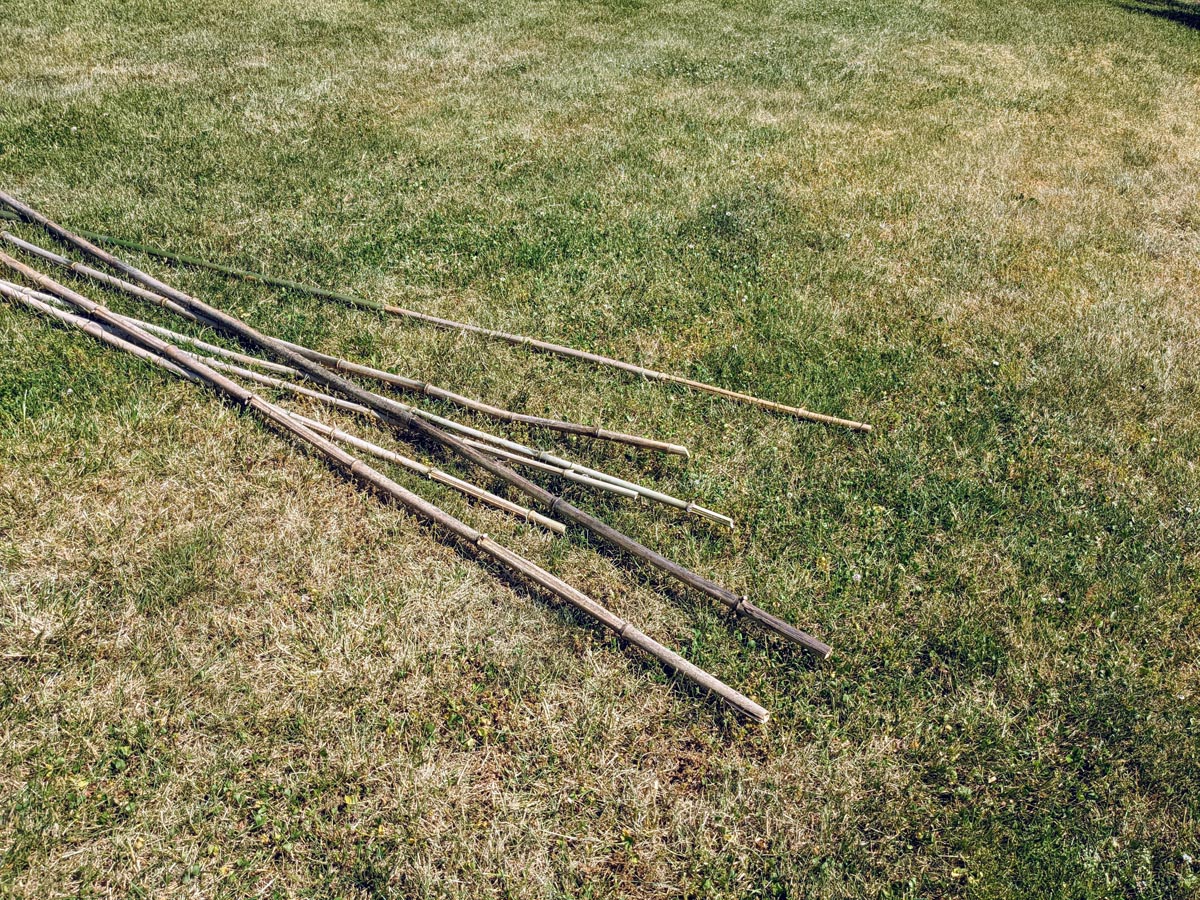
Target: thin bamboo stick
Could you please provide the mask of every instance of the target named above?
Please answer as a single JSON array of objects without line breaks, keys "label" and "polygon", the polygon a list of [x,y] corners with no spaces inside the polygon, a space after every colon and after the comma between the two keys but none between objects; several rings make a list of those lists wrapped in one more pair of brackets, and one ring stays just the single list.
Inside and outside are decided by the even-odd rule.
[{"label": "thin bamboo stick", "polygon": [[[516,460],[537,459],[543,470],[556,472],[566,479],[595,488],[627,496],[636,495],[733,528],[732,518],[709,509],[694,501],[686,501],[660,491],[555,456],[546,452],[501,439],[421,409],[402,404],[412,413],[445,428],[505,446]],[[176,343],[181,341],[200,346],[212,353],[252,364],[276,373],[300,377],[301,373],[290,367],[267,362],[230,351],[137,319],[129,319],[134,323]],[[280,344],[317,362],[335,369],[365,375],[387,382],[393,381],[419,383],[396,375],[345,361],[281,339]],[[77,274],[103,273],[5,233],[1,235],[17,246],[39,257],[59,264]],[[137,286],[105,275],[105,284],[121,290]],[[167,309],[178,305],[158,295],[152,295]],[[303,391],[299,386],[281,383],[272,385],[286,390]],[[319,399],[326,396],[309,392],[308,396]],[[133,296],[141,296],[146,292],[139,288]]]},{"label": "thin bamboo stick", "polygon": [[518,504],[441,470],[382,447],[352,434],[304,416],[288,409],[288,414],[307,427],[331,440],[348,445],[376,457],[396,464],[421,474],[433,481],[449,486],[467,495],[526,520],[540,525],[557,534],[564,534],[567,528],[564,524]]},{"label": "thin bamboo stick", "polygon": [[80,329],[94,338],[167,370],[176,375],[192,381],[198,381],[197,377],[191,373],[104,328],[94,321],[67,311],[55,305],[46,302],[35,292],[16,284],[0,279],[0,294],[23,304],[38,312]]},{"label": "thin bamboo stick", "polygon": [[[823,658],[828,658],[833,648],[762,609],[745,597],[727,589],[654,551],[515,472],[509,467],[466,445],[448,433],[411,413],[395,401],[370,392],[282,345],[275,339],[259,332],[241,320],[168,285],[61,227],[22,202],[1,191],[0,200],[28,221],[39,225],[70,244],[233,334],[271,353],[315,381],[375,410],[391,422],[437,442],[534,498],[545,507],[550,515],[559,515],[577,524],[620,550],[638,558],[685,584],[722,602],[735,612],[750,618]],[[28,268],[4,254],[10,265]],[[46,278],[34,272],[34,278]]]},{"label": "thin bamboo stick", "polygon": [[711,691],[738,712],[761,724],[770,717],[765,708],[658,642],[577,589],[408,490],[313,431],[280,408],[193,358],[190,354],[126,322],[105,308],[0,253],[0,260],[82,309],[95,320],[125,334],[149,351],[158,354],[226,396],[251,409],[273,425],[312,446],[332,464],[436,525],[516,574],[536,584],[576,608],[702,688]]},{"label": "thin bamboo stick", "polygon": [[[693,503],[686,502],[646,487],[593,470],[594,475],[585,474],[582,467],[572,463],[561,465],[545,461],[530,454],[543,455],[550,459],[554,457],[502,438],[416,408],[408,407],[412,413],[451,430],[479,436],[488,440],[463,437],[464,444],[494,456],[554,474],[581,485],[636,500],[645,497],[732,526],[734,520]],[[384,421],[373,409],[298,384],[209,358],[207,364],[262,385],[301,395],[346,411]],[[517,450],[503,449],[506,447],[521,448]]]},{"label": "thin bamboo stick", "polygon": [[[258,384],[307,397],[343,410],[385,422],[374,410],[297,384],[217,360],[196,357],[214,368],[234,374]],[[465,439],[468,445],[483,449],[493,455],[515,460],[520,463],[560,475],[567,479],[591,488],[617,494],[636,501],[641,496],[635,491],[604,480],[595,479],[514,453],[501,450],[483,442]]]},{"label": "thin bamboo stick", "polygon": [[[329,439],[348,444],[379,458],[395,463],[457,490],[466,495],[523,519],[540,525],[557,534],[565,533],[566,525],[520,505],[460,478],[357,437],[342,430],[305,417],[290,410],[284,410],[290,415]],[[157,355],[128,342],[90,320],[61,309],[62,301],[55,297],[0,279],[0,294],[22,302],[36,310],[78,327],[97,338],[190,380],[196,380],[194,376]],[[248,370],[189,352],[191,357],[214,368],[231,370],[244,376],[258,374]],[[126,316],[112,313],[127,324],[143,328],[145,324]]]},{"label": "thin bamboo stick", "polygon": [[[585,437],[613,442],[685,457],[691,456],[685,446],[602,428],[514,412],[452,392],[431,383],[406,377],[342,359],[285,341],[279,343],[334,371],[342,371],[387,383],[407,391],[439,399],[503,421]],[[21,249],[79,275],[99,280],[107,285],[169,308],[177,307],[166,298],[17,237],[6,231],[0,236]],[[279,374],[296,374],[291,371]]]},{"label": "thin bamboo stick", "polygon": [[617,494],[632,499],[641,499],[638,492],[604,480],[590,478],[568,469],[550,464],[479,441],[467,437],[463,443],[488,454],[527,467],[554,474],[565,479],[596,489]]},{"label": "thin bamboo stick", "polygon": [[539,351],[618,369],[651,380],[680,385],[727,399],[798,418],[866,433],[872,432],[873,425],[815,412],[719,387],[696,380],[651,369],[606,356],[534,338],[452,320],[285,279],[249,271],[98,233],[79,230],[79,234],[93,241],[132,250],[174,263],[202,268],[250,281],[283,288],[357,307],[375,310],[442,328],[470,333]]}]

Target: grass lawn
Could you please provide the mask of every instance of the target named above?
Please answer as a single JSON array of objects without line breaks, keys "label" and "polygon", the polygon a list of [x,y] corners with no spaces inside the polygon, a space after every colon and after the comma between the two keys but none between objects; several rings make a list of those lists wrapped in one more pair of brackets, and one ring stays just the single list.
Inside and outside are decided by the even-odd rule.
[{"label": "grass lawn", "polygon": [[[532,432],[516,435],[734,515],[734,532],[560,485],[570,499],[835,646],[828,663],[814,662],[701,596],[600,552],[576,531],[560,540],[405,475],[399,479],[560,574],[772,710],[770,724],[752,728],[580,617],[489,568],[216,397],[0,302],[0,896],[863,897],[1186,897],[1200,890],[1200,6],[1181,0],[905,0],[707,4],[499,2],[0,0],[0,185],[63,222],[605,353],[875,425],[868,437],[808,424],[569,362],[139,258],[135,261],[273,333],[535,414],[582,420],[690,445],[690,463]],[[113,308],[170,320],[95,290]]]}]

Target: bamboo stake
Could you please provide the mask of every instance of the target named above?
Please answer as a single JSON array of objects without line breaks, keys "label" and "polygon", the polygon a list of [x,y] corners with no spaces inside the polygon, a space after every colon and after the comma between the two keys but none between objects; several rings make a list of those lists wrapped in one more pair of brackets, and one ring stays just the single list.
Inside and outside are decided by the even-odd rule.
[{"label": "bamboo stake", "polygon": [[[557,534],[564,534],[567,528],[564,524],[448,473],[379,446],[334,427],[329,426],[289,410],[284,411],[318,433],[332,440],[349,445],[375,456],[416,472],[436,482],[444,484],[480,501],[530,522],[540,525]],[[64,311],[58,298],[0,279],[0,293],[69,324],[75,325],[94,337],[166,369],[174,374],[195,381],[195,377],[159,356],[130,343],[86,318]],[[257,374],[245,369],[189,353],[191,357],[214,368],[229,369],[244,376]],[[126,323],[141,328],[145,324],[126,316],[112,313]]]},{"label": "bamboo stake", "polygon": [[[689,457],[691,453],[684,446],[602,428],[514,412],[464,396],[429,383],[355,363],[284,341],[279,342],[285,346],[334,371],[342,371],[384,382],[407,391],[439,399],[503,421],[585,437],[630,445],[640,448]],[[5,231],[0,236],[21,249],[79,275],[99,280],[107,285],[168,308],[178,306],[164,297],[24,240]],[[278,374],[296,374],[292,369]]]},{"label": "bamboo stake", "polygon": [[279,287],[361,308],[370,309],[436,326],[440,328],[470,333],[539,351],[618,369],[650,380],[680,385],[727,399],[797,418],[847,428],[853,431],[868,433],[874,428],[869,424],[828,415],[772,401],[680,376],[658,371],[613,358],[534,338],[452,320],[285,279],[249,271],[98,233],[79,230],[79,234],[94,241],[135,251],[174,263],[198,267],[254,282]]},{"label": "bamboo stake", "polygon": [[[158,280],[56,224],[26,205],[0,190],[0,200],[28,221],[40,225],[61,239],[166,297],[215,323],[223,329],[269,352],[314,380],[375,410],[395,425],[404,427],[439,443],[532,497],[545,506],[550,515],[561,515],[617,548],[646,562],[685,584],[722,602],[739,614],[744,615],[826,659],[833,652],[831,647],[759,607],[745,597],[727,589],[654,551],[522,476],[503,464],[493,460],[444,431],[408,411],[399,403],[368,391],[287,348],[238,319]],[[6,254],[0,255],[9,265],[33,272]],[[34,272],[32,277],[53,281]]]},{"label": "bamboo stake", "polygon": [[[700,515],[732,527],[734,520],[721,514],[632,482],[572,463],[557,464],[538,458],[557,459],[550,455],[416,408],[407,407],[412,413],[446,428],[468,435],[478,435],[480,439],[465,436],[462,443],[491,455],[554,474],[577,484],[636,500],[645,497],[667,505]],[[304,386],[216,360],[208,359],[207,364],[262,385],[301,395],[346,411],[382,420],[375,410]],[[514,451],[505,447],[521,448]]]},{"label": "bamboo stake", "polygon": [[[532,457],[543,464],[535,467],[555,472],[568,480],[626,496],[637,495],[732,528],[735,524],[732,518],[709,509],[693,501],[687,501],[627,480],[559,458],[551,454],[493,436],[421,409],[402,404],[412,413],[445,428],[505,446],[518,462]],[[176,343],[181,341],[200,346],[214,354],[239,360],[279,374],[297,376],[303,374],[292,368],[260,360],[230,351],[137,319],[129,319],[134,323]],[[421,384],[413,380],[339,359],[281,339],[280,344],[326,366],[392,383]],[[104,274],[4,232],[1,236],[30,253],[59,264],[77,274]],[[106,275],[104,283],[121,290],[137,286]],[[285,390],[304,392],[298,385],[284,383],[274,383],[259,379],[259,383],[270,384]],[[178,305],[156,294],[151,294],[163,307],[172,308]],[[310,392],[306,395],[328,402],[327,395]],[[149,292],[138,289],[133,295],[139,297]]]},{"label": "bamboo stake", "polygon": [[94,338],[167,370],[176,375],[192,381],[198,381],[195,375],[145,349],[122,338],[89,319],[66,311],[41,299],[36,292],[5,280],[0,280],[0,294],[23,304],[38,312],[80,329]]},{"label": "bamboo stake", "polygon": [[536,584],[576,608],[696,684],[718,696],[738,712],[761,724],[770,717],[765,708],[653,639],[577,589],[408,490],[313,431],[280,408],[200,362],[186,352],[126,322],[105,308],[0,253],[0,259],[88,313],[94,320],[126,334],[148,351],[159,355],[227,397],[252,410],[278,428],[293,435],[319,451],[333,465],[438,526],[512,572]]},{"label": "bamboo stake", "polygon": [[[212,367],[233,374],[262,385],[304,396],[340,409],[380,421],[385,421],[374,410],[300,385],[217,360],[197,357]],[[636,501],[641,496],[635,491],[604,480],[595,479],[514,453],[501,450],[483,442],[465,438],[467,445],[482,449],[493,455],[511,459],[523,464],[560,475],[567,479],[591,488],[617,494]]]},{"label": "bamboo stake", "polygon": [[557,534],[564,534],[567,528],[564,524],[438,469],[407,457],[344,431],[312,419],[290,410],[285,410],[289,415],[317,433],[337,442],[346,444],[378,458],[391,462],[421,474],[433,481],[449,486],[467,495],[526,520],[540,525]]}]

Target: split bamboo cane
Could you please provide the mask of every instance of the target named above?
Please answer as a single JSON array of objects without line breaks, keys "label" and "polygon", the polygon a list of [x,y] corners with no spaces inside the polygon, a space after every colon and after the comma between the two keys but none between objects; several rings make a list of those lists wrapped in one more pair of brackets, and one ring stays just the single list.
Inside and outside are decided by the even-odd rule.
[{"label": "split bamboo cane", "polygon": [[[567,528],[564,524],[448,473],[379,446],[339,429],[308,418],[289,410],[284,411],[329,439],[348,444],[374,456],[394,463],[524,520],[535,523],[557,534],[564,534]],[[0,294],[23,303],[38,311],[80,328],[92,336],[190,380],[196,380],[194,376],[162,358],[122,339],[117,335],[90,320],[63,310],[59,298],[0,279]],[[256,373],[190,352],[188,355],[214,368],[233,370],[235,374],[252,375]],[[113,313],[126,323],[144,328],[145,324],[129,317]]]},{"label": "split bamboo cane", "polygon": [[[89,314],[94,320],[127,335],[148,351],[157,354],[225,396],[258,413],[271,424],[312,446],[336,467],[407,508],[411,512],[435,524],[505,568],[563,600],[700,687],[714,693],[734,709],[757,723],[765,723],[770,715],[765,708],[650,637],[574,587],[396,483],[304,425],[282,409],[193,358],[190,354],[124,321],[104,307],[43,276],[38,282]],[[33,271],[0,252],[0,260],[29,276]]]},{"label": "split bamboo cane", "polygon": [[[63,228],[7,193],[0,192],[0,200],[28,221],[39,225],[66,242],[231,333],[279,358],[314,380],[375,410],[391,422],[437,442],[534,498],[546,507],[549,514],[569,519],[615,547],[646,562],[685,584],[722,602],[739,614],[746,616],[823,658],[828,658],[833,648],[762,609],[745,597],[727,589],[654,551],[471,447],[444,431],[407,411],[397,402],[366,391],[356,384],[328,370],[254,329],[243,321],[168,285]],[[32,271],[6,254],[0,254],[8,264]],[[53,281],[35,272],[33,277]]]},{"label": "split bamboo cane", "polygon": [[874,428],[869,424],[824,414],[772,401],[680,376],[651,369],[606,356],[534,338],[452,320],[285,279],[249,271],[102,234],[80,230],[80,234],[94,241],[135,251],[171,262],[210,270],[249,281],[279,287],[361,308],[371,309],[446,329],[475,334],[537,351],[580,360],[621,370],[650,380],[679,385],[734,401],[805,420],[842,427],[858,432],[869,433]]},{"label": "split bamboo cane", "polygon": [[[281,341],[285,346],[330,369],[370,378],[416,393],[454,404],[499,420],[579,436],[629,445],[639,448],[687,457],[691,454],[685,446],[602,428],[514,412],[447,390],[431,383],[409,378],[325,354],[288,342]],[[21,249],[79,275],[101,281],[107,285],[169,308],[175,307],[166,298],[12,235],[4,231],[0,236]]]}]

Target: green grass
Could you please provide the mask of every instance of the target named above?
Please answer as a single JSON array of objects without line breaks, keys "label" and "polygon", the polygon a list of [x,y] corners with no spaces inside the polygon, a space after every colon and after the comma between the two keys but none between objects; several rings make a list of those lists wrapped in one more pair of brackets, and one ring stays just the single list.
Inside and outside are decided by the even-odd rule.
[{"label": "green grass", "polygon": [[732,535],[652,508],[563,491],[648,544],[736,589],[836,646],[829,663],[816,664],[703,599],[596,552],[581,535],[558,541],[409,478],[405,482],[550,567],[772,710],[769,726],[751,729],[599,630],[445,544],[436,532],[338,478],[320,462],[211,396],[0,302],[0,896],[1186,897],[1200,892],[1200,361],[1200,9],[1183,0],[821,3],[271,3],[0,0],[0,182],[61,222],[552,339],[876,425],[864,438],[298,296],[142,262],[268,330],[528,412],[594,422],[689,444],[689,464],[532,434],[529,439],[733,514]]}]

